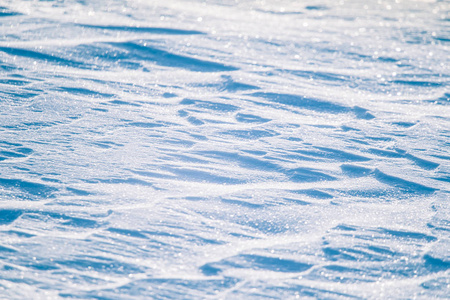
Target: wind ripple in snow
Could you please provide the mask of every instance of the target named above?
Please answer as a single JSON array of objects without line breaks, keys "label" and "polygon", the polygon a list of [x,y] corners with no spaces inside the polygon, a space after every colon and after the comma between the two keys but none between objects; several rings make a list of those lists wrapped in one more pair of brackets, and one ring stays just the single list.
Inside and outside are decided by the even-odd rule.
[{"label": "wind ripple in snow", "polygon": [[314,298],[318,299],[447,297],[449,281],[449,142],[448,41],[445,37],[448,7],[443,1],[422,1],[369,3],[321,1],[305,4],[288,1],[271,2],[171,1],[150,4],[137,1],[6,1],[0,8],[0,203],[0,295],[9,299],[83,299],[276,298]]}]

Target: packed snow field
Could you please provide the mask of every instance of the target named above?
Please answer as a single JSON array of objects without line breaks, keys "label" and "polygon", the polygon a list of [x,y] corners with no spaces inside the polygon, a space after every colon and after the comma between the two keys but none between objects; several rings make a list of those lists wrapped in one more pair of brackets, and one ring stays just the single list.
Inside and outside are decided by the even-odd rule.
[{"label": "packed snow field", "polygon": [[275,299],[448,298],[450,279],[449,205],[450,193],[450,101],[449,83],[450,2],[437,0],[357,1],[313,0],[309,1],[195,0],[140,1],[114,0],[22,1],[2,0],[0,10],[0,299]]}]

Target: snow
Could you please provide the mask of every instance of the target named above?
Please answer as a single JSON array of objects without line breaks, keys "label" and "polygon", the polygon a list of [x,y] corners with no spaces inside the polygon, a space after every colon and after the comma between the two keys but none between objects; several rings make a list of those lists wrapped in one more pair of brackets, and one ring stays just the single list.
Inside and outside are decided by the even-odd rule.
[{"label": "snow", "polygon": [[449,3],[445,1],[305,1],[123,1],[3,1],[0,12],[0,296],[9,299],[249,299],[446,298],[449,290],[450,95],[448,90],[449,68]]}]

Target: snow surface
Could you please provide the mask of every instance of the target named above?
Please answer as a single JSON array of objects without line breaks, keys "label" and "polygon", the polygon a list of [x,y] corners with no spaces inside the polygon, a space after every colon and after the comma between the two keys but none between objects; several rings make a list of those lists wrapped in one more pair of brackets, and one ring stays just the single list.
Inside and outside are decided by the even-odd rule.
[{"label": "snow surface", "polygon": [[422,299],[450,297],[449,203],[450,181],[449,1],[434,0],[331,1],[182,0],[150,1],[105,0],[31,1],[1,0],[0,17],[0,299],[350,299],[359,298]]}]

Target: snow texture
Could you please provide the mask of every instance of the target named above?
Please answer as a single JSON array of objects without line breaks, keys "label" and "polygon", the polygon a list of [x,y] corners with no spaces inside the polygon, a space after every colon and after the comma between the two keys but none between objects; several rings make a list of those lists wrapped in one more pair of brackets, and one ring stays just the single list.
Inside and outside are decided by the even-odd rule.
[{"label": "snow texture", "polygon": [[1,0],[0,15],[0,299],[414,299],[447,298],[450,294],[450,204],[450,99],[449,82],[450,2],[434,0],[331,1],[181,0],[151,1],[103,0],[31,1]]}]

